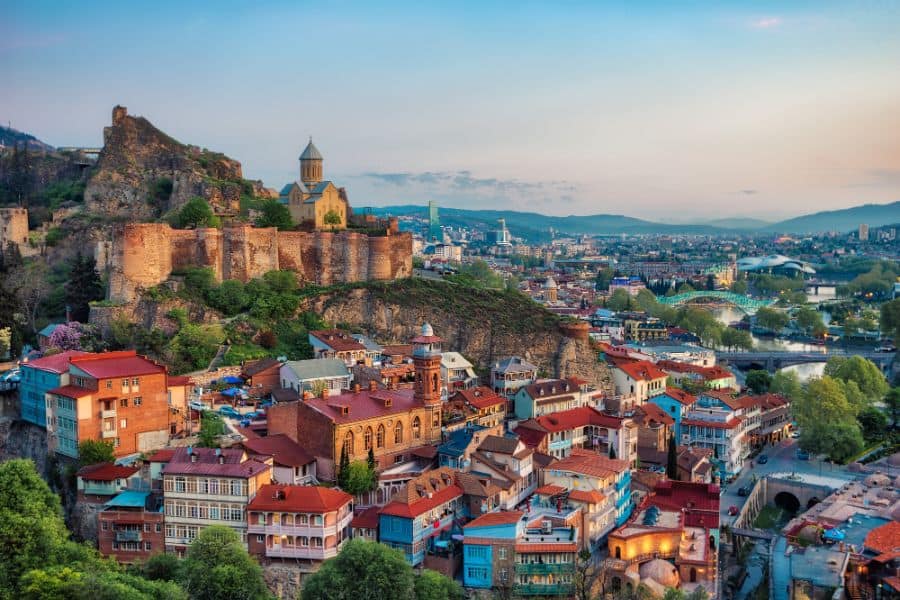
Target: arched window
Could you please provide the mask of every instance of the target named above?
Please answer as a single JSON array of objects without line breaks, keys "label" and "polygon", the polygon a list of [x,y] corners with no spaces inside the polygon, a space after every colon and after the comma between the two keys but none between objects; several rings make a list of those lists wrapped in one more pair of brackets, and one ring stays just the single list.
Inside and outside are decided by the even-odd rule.
[{"label": "arched window", "polygon": [[365,449],[367,450],[372,449],[373,433],[371,427],[367,427],[364,434]]},{"label": "arched window", "polygon": [[352,431],[347,431],[344,438],[343,450],[347,454],[348,458],[353,456],[354,448],[354,437]]},{"label": "arched window", "polygon": [[385,429],[383,424],[378,426],[376,437],[376,448],[383,448],[385,444]]},{"label": "arched window", "polygon": [[432,374],[432,392],[437,393],[438,389],[439,377],[437,373]]},{"label": "arched window", "polygon": [[394,429],[394,444],[401,444],[403,441],[403,427],[402,422],[398,421]]},{"label": "arched window", "polygon": [[412,425],[412,432],[413,438],[418,439],[420,438],[421,428],[421,423],[420,419],[417,415],[413,420]]}]

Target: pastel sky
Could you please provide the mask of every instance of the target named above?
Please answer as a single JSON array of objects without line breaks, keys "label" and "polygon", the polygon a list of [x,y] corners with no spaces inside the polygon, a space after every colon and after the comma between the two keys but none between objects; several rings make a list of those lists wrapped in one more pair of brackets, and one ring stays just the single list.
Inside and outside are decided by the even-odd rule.
[{"label": "pastel sky", "polygon": [[443,206],[529,210],[553,214],[615,213],[666,221],[742,216],[776,219],[801,213],[900,200],[900,2],[602,2],[248,2],[244,1],[60,2],[0,0],[0,120],[56,145],[99,145],[113,106],[121,103],[178,139],[223,152],[243,162],[245,175],[277,188],[297,176],[297,158],[310,134],[325,157],[325,176],[347,187],[354,206],[438,202]]}]

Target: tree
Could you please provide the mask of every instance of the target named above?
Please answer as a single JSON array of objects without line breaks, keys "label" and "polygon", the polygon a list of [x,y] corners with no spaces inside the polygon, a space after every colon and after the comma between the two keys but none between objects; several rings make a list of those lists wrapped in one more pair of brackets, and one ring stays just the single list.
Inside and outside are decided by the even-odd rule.
[{"label": "tree", "polygon": [[91,256],[83,256],[79,251],[72,266],[68,282],[65,285],[65,300],[70,310],[72,321],[88,322],[90,308],[89,303],[95,300],[101,300],[104,296],[104,288],[99,274],[96,268],[95,259]]},{"label": "tree", "polygon": [[462,588],[458,583],[439,573],[429,569],[425,569],[420,574],[415,577],[414,590],[415,600],[463,600],[465,594]]},{"label": "tree", "polygon": [[795,319],[798,327],[804,331],[815,336],[820,336],[827,331],[827,329],[819,312],[809,307],[802,307],[795,313]]},{"label": "tree", "polygon": [[891,423],[892,427],[896,428],[898,425],[898,418],[900,418],[900,387],[893,387],[886,395],[884,400],[888,414],[890,415]]},{"label": "tree", "polygon": [[900,343],[900,298],[897,298],[881,305],[880,312],[880,324],[882,335],[887,336],[891,336],[896,342]]},{"label": "tree", "polygon": [[574,598],[577,600],[591,600],[597,597],[596,590],[604,575],[603,571],[600,567],[600,562],[593,560],[590,551],[583,549],[576,556],[574,571],[572,578],[574,590]]},{"label": "tree", "polygon": [[201,421],[198,445],[201,447],[211,448],[218,447],[218,437],[222,435],[226,432],[225,424],[219,415],[211,411],[203,411],[201,414]]},{"label": "tree", "polygon": [[614,446],[611,443],[609,446],[609,450],[608,454],[610,459],[615,459],[617,458]]},{"label": "tree", "polygon": [[247,552],[236,532],[231,527],[214,525],[203,528],[188,549],[186,557],[182,564],[182,583],[192,600],[249,599],[267,599],[271,597],[266,587],[261,567]]},{"label": "tree", "polygon": [[241,312],[249,303],[250,299],[245,290],[244,284],[238,280],[230,279],[222,282],[217,288],[213,288],[209,293],[209,301],[212,306],[223,313],[227,316],[233,316]]},{"label": "tree", "polygon": [[294,228],[294,224],[288,207],[275,200],[269,200],[264,202],[261,208],[261,213],[256,222],[257,227],[274,227],[282,231],[290,230]]},{"label": "tree", "polygon": [[170,346],[173,356],[173,360],[176,372],[186,372],[206,367],[216,354],[219,345],[223,340],[224,336],[221,331],[213,327],[186,324],[171,341]]},{"label": "tree", "polygon": [[181,560],[173,554],[167,553],[159,553],[152,556],[142,565],[141,570],[144,577],[151,580],[176,581],[180,580],[181,568]]},{"label": "tree", "polygon": [[40,477],[32,460],[14,459],[0,463],[0,598],[6,600],[16,598],[20,577],[26,572],[56,563],[63,558],[69,535],[62,518],[62,510],[59,498]]},{"label": "tree", "polygon": [[390,598],[394,600],[415,600],[414,576],[412,569],[406,561],[402,552],[379,543],[375,543],[358,539],[346,541],[339,555],[324,562],[318,571],[307,578],[301,593],[301,600],[353,600],[359,598]]},{"label": "tree", "polygon": [[26,600],[59,600],[66,599],[89,600],[187,600],[187,593],[174,582],[164,581],[152,581],[130,573],[114,570],[111,566],[82,571],[66,566],[52,566],[28,572],[22,579],[22,598]]},{"label": "tree", "polygon": [[350,462],[346,451],[346,447],[342,446],[340,461],[337,476],[337,484],[342,489],[346,489],[347,482],[347,478],[349,475],[349,470]]},{"label": "tree", "polygon": [[621,288],[617,288],[606,301],[606,308],[615,311],[621,311],[628,310],[631,308],[633,300],[627,290]]},{"label": "tree", "polygon": [[705,290],[712,291],[716,289],[715,278],[712,274],[708,274],[706,279],[705,286]]},{"label": "tree", "polygon": [[606,291],[609,289],[609,285],[614,275],[613,269],[606,267],[598,271],[595,281],[595,289],[598,291]]},{"label": "tree", "polygon": [[860,450],[864,445],[859,424],[856,419],[857,409],[847,398],[842,383],[838,380],[826,375],[809,381],[804,391],[792,403],[792,411],[801,431],[800,444],[803,449],[816,454],[827,454],[831,460],[840,461],[845,460]]},{"label": "tree", "polygon": [[205,227],[216,228],[221,225],[220,219],[214,214],[208,202],[202,198],[194,196],[182,207],[177,216],[177,225],[181,228],[198,228]]},{"label": "tree", "polygon": [[33,333],[37,333],[36,321],[39,309],[52,291],[52,287],[49,280],[50,270],[46,263],[40,259],[29,263],[16,271],[16,276],[18,280],[14,283],[22,309],[28,320],[29,327]]},{"label": "tree", "polygon": [[746,380],[746,384],[753,394],[762,394],[768,391],[772,382],[772,377],[766,370],[751,370],[747,373]]},{"label": "tree", "polygon": [[76,321],[57,325],[48,339],[48,343],[51,348],[55,348],[61,351],[76,350],[82,350],[83,348],[81,343],[83,334],[83,329],[80,323]]},{"label": "tree", "polygon": [[739,348],[737,349],[749,350],[753,348],[753,341],[749,332],[729,327],[722,328],[720,337],[722,346],[731,349]]},{"label": "tree", "polygon": [[0,360],[6,360],[10,355],[12,335],[12,330],[8,327],[0,328]]},{"label": "tree", "polygon": [[669,479],[674,480],[678,480],[677,449],[677,443],[674,432],[670,436],[668,443],[666,474]]},{"label": "tree", "polygon": [[857,417],[864,439],[868,442],[874,442],[883,439],[888,430],[888,418],[880,409],[874,406],[869,406],[860,411]]},{"label": "tree", "polygon": [[762,307],[757,311],[755,316],[757,324],[761,327],[777,332],[781,331],[788,323],[789,319],[787,315],[780,311],[766,307]]},{"label": "tree", "polygon": [[338,226],[342,224],[342,219],[340,214],[333,210],[329,210],[324,216],[323,221],[325,225]]},{"label": "tree", "polygon": [[779,370],[773,377],[768,390],[773,393],[778,394],[792,401],[798,398],[803,392],[797,373],[793,371]]},{"label": "tree", "polygon": [[107,462],[112,462],[115,460],[114,453],[113,443],[100,440],[92,440],[88,439],[79,442],[78,447],[79,465],[84,466]]},{"label": "tree", "polygon": [[373,471],[365,461],[352,461],[348,467],[344,485],[342,489],[348,493],[355,496],[373,490],[375,479]]},{"label": "tree", "polygon": [[888,391],[888,383],[876,364],[860,356],[856,355],[848,358],[840,357],[831,357],[826,364],[824,374],[846,382],[854,381],[868,402],[874,402],[882,399]]},{"label": "tree", "polygon": [[743,280],[735,280],[731,285],[731,291],[736,294],[741,295],[745,295],[748,290],[747,282]]}]

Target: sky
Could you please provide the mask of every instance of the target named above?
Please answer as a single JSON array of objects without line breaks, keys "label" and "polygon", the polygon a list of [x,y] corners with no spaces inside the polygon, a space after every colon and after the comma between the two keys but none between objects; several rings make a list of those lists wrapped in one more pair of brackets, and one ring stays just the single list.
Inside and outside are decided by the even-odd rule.
[{"label": "sky", "polygon": [[447,207],[508,209],[558,215],[607,213],[671,222],[702,221],[739,215],[774,220],[805,213],[900,199],[900,2],[654,2],[314,2],[159,1],[151,2],[59,2],[0,0],[0,120],[54,145],[99,146],[113,106],[120,103],[179,140],[223,152],[243,163],[244,175],[277,189],[298,176],[298,158],[310,135],[324,156],[325,177],[348,189],[351,206],[423,204],[432,199]]}]

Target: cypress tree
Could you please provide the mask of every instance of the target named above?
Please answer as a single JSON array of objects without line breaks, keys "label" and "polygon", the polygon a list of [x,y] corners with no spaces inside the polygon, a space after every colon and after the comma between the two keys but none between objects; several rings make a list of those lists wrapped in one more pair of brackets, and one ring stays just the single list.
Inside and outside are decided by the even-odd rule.
[{"label": "cypress tree", "polygon": [[375,459],[373,450],[370,446],[368,453],[367,461],[369,469],[371,480],[371,489],[377,488],[377,483],[378,479]]},{"label": "cypress tree", "polygon": [[68,281],[65,286],[65,299],[71,310],[71,320],[87,323],[89,316],[89,301],[98,300],[104,298],[104,291],[101,279],[96,267],[95,259],[90,256],[84,256],[79,252],[76,257]]},{"label": "cypress tree", "polygon": [[617,457],[614,447],[615,446],[610,445],[609,448],[609,458],[612,459],[616,459]]},{"label": "cypress tree", "polygon": [[668,478],[674,480],[678,480],[677,465],[677,446],[674,432],[670,436],[668,448],[666,473]]},{"label": "cypress tree", "polygon": [[346,448],[342,447],[338,473],[337,474],[337,485],[343,489],[346,487],[347,477],[349,473],[349,458],[347,455]]}]

